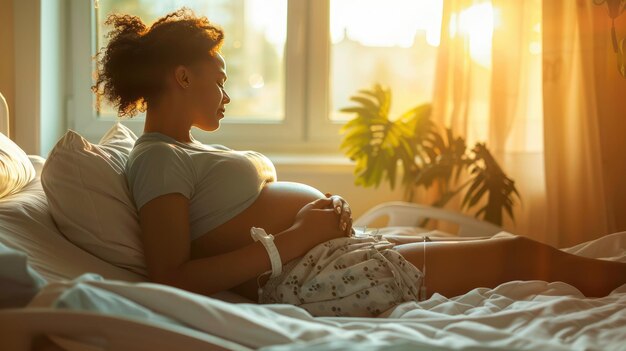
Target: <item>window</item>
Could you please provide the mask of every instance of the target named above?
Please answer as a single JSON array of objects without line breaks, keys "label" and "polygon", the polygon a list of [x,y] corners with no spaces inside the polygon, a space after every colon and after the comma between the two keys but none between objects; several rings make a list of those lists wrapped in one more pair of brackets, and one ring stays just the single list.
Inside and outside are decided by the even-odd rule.
[{"label": "window", "polygon": [[329,116],[331,120],[341,121],[351,117],[337,111],[350,104],[349,97],[358,90],[378,82],[391,88],[393,96],[391,115],[397,115],[421,103],[429,102],[432,98],[436,56],[440,33],[443,5],[442,1],[421,1],[387,0],[382,6],[380,0],[331,0],[330,5],[331,63],[329,92],[331,97]]},{"label": "window", "polygon": [[[172,0],[155,2],[146,0],[94,0],[98,7],[93,6],[94,2],[79,2],[71,7],[71,54],[72,80],[69,104],[71,112],[69,125],[90,139],[97,140],[116,117],[113,108],[95,100],[89,89],[95,64],[91,58],[106,42],[106,33],[109,29],[102,24],[110,12],[137,14],[147,23],[185,5],[226,29],[226,40],[222,50],[226,60],[229,77],[226,88],[232,99],[219,131],[214,133],[193,132],[196,139],[208,143],[223,143],[235,148],[252,148],[265,152],[338,152],[340,139],[339,128],[350,117],[336,111],[351,104],[348,98],[359,90],[379,83],[389,86],[393,93],[392,114],[397,114],[411,107],[431,100],[437,48],[440,30],[442,0],[418,0],[414,1],[390,0],[383,2],[371,0]],[[124,123],[140,134],[143,127],[143,117],[138,116]]]}]

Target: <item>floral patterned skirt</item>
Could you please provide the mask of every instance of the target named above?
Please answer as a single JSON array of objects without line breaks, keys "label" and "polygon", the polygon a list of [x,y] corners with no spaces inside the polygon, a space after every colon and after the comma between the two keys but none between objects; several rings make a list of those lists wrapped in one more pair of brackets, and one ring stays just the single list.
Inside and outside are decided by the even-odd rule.
[{"label": "floral patterned skirt", "polygon": [[423,278],[423,274],[396,251],[392,249],[393,245],[387,241],[369,237],[363,238],[347,237],[334,239],[320,244],[312,249],[304,256],[284,265],[282,274],[269,280],[262,288],[259,298],[259,303],[282,303],[296,305],[305,309],[314,316],[374,317],[404,302],[411,301],[418,301],[418,294]]}]

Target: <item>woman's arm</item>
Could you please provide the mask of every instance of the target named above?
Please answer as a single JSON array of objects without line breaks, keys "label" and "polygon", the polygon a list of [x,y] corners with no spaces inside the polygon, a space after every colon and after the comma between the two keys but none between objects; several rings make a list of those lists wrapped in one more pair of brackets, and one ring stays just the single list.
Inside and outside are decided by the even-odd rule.
[{"label": "woman's arm", "polygon": [[[139,211],[139,216],[144,253],[149,276],[152,281],[178,287],[186,290],[208,295],[234,287],[271,269],[271,265],[267,252],[261,243],[257,242],[224,254],[191,260],[190,251],[189,200],[181,194],[173,193],[160,196],[146,203]],[[339,216],[332,207],[332,199],[320,199],[305,206],[298,214],[293,225],[282,233],[275,233],[275,242],[283,263],[304,255],[308,250],[320,243],[338,237],[345,236],[345,232],[339,228]]]}]

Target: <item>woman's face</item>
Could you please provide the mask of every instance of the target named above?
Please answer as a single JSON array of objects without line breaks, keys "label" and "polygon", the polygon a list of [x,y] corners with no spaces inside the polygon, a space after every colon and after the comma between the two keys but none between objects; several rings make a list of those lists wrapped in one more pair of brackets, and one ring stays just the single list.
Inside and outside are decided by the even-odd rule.
[{"label": "woman's face", "polygon": [[224,85],[227,79],[224,59],[218,52],[209,60],[203,61],[193,66],[193,78],[190,85],[191,101],[192,125],[206,131],[213,131],[219,128],[219,121],[224,117],[225,105],[230,102],[230,98],[224,89]]}]

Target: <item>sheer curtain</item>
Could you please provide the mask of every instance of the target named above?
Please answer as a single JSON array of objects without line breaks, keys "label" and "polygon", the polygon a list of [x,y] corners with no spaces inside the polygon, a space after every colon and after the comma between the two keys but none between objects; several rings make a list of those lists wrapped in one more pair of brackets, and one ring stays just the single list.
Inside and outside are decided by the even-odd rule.
[{"label": "sheer curtain", "polygon": [[552,242],[547,233],[544,161],[543,157],[541,71],[541,0],[445,0],[444,5],[440,50],[438,58],[433,105],[433,114],[441,124],[452,127],[455,133],[465,137],[470,146],[479,141],[485,142],[508,175],[514,179],[523,201],[514,208],[515,222],[505,221],[505,229],[518,234],[526,235],[545,242]]},{"label": "sheer curtain", "polygon": [[[626,202],[626,158],[621,154],[626,148],[626,103],[626,81],[618,74],[616,56],[611,46],[610,23],[606,5],[598,6],[591,1],[552,0],[543,2],[544,76],[543,90],[544,94],[546,175],[549,223],[549,231],[556,236],[556,241],[561,247],[592,239],[605,234],[625,229]],[[619,33],[626,36],[626,20],[617,18],[616,24]]]},{"label": "sheer curtain", "polygon": [[[484,141],[510,177],[514,179],[523,200],[515,208],[515,222],[505,222],[505,229],[560,247],[570,246],[609,233],[626,229],[626,171],[626,158],[620,155],[626,148],[626,82],[617,71],[616,56],[611,49],[610,23],[606,8],[585,0],[445,0],[433,106],[434,117],[467,139],[469,146],[478,141]],[[626,18],[616,22],[617,32],[626,35]]]}]

